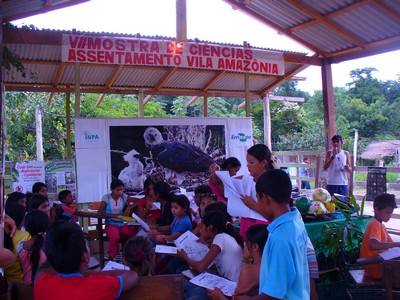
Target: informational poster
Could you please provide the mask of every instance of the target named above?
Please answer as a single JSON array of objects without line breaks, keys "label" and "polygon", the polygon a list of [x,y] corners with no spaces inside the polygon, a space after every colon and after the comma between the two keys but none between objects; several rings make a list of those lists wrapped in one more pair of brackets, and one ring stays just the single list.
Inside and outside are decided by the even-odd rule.
[{"label": "informational poster", "polygon": [[14,163],[14,166],[12,170],[12,176],[14,181],[12,185],[12,190],[24,193],[32,191],[32,187],[35,182],[45,182],[45,165],[44,161],[28,161],[24,162],[18,162]]},{"label": "informational poster", "polygon": [[109,126],[110,143],[111,173],[113,179],[118,178],[124,182],[125,192],[142,192],[145,179],[150,177],[157,180],[166,181],[172,185],[191,191],[197,186],[207,181],[210,175],[208,171],[211,164],[222,162],[226,155],[225,138],[225,128],[221,125],[169,125],[165,126]]},{"label": "informational poster", "polygon": [[214,163],[220,163],[229,156],[237,157],[243,163],[238,175],[246,174],[246,150],[252,145],[251,118],[144,118],[122,119],[99,119],[77,118],[75,122],[75,141],[78,199],[78,203],[100,201],[103,196],[110,192],[110,184],[113,179],[119,179],[124,182],[126,194],[136,195],[143,192],[143,183],[148,178],[169,183],[174,190],[179,191],[183,189],[191,194],[196,186],[207,183],[210,177],[209,166]]},{"label": "informational poster", "polygon": [[58,193],[63,190],[70,190],[76,199],[76,175],[74,162],[71,160],[55,160],[46,162],[45,169],[45,182],[48,188],[48,194],[49,200],[57,200]]}]

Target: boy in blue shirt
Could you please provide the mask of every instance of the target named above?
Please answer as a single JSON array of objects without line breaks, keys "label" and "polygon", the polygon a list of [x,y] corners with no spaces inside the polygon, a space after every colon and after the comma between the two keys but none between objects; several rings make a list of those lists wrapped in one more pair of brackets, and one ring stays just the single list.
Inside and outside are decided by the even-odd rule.
[{"label": "boy in blue shirt", "polygon": [[290,202],[292,186],[290,178],[283,170],[271,169],[262,174],[256,184],[257,196],[261,214],[272,223],[267,228],[269,236],[263,252],[260,272],[259,287],[259,295],[254,297],[240,296],[236,299],[288,299],[292,300],[301,299],[310,299],[310,292],[309,269],[307,259],[307,233],[304,224],[299,216],[299,212],[295,207],[291,208],[289,204]]}]

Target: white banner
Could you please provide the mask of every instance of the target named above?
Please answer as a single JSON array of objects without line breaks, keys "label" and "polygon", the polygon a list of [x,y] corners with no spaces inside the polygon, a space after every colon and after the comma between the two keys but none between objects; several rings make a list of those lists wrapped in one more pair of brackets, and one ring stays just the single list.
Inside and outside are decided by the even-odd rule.
[{"label": "white banner", "polygon": [[264,50],[213,44],[186,42],[180,42],[164,40],[129,38],[105,37],[63,34],[62,41],[62,62],[72,62],[106,64],[160,66],[213,70],[222,70],[245,73],[250,73],[279,76],[284,75],[284,66],[283,53],[278,51]]}]

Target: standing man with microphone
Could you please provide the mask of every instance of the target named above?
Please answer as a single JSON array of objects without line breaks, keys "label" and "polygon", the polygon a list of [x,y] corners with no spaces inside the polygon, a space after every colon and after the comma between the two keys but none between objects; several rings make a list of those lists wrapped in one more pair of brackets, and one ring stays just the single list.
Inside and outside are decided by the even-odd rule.
[{"label": "standing man with microphone", "polygon": [[335,193],[346,196],[348,196],[348,173],[352,173],[351,161],[349,152],[342,149],[343,143],[343,139],[341,135],[337,134],[331,138],[331,142],[332,148],[326,152],[325,162],[322,169],[327,170],[327,186],[326,188],[331,195]]}]

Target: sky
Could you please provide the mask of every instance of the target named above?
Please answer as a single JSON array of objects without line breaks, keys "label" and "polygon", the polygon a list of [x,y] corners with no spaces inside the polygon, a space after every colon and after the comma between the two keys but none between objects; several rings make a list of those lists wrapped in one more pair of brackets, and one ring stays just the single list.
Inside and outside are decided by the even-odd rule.
[{"label": "sky", "polygon": [[[16,25],[34,25],[40,29],[72,30],[132,34],[140,33],[142,35],[153,36],[176,37],[176,0],[91,0],[89,2],[12,22]],[[313,54],[311,51],[292,40],[280,35],[273,29],[234,9],[228,4],[221,0],[187,0],[187,39],[198,39],[204,41],[242,45],[244,40],[252,46],[281,50],[285,50]],[[372,75],[382,81],[400,79],[400,50],[382,54],[332,65],[333,85],[337,87],[343,87],[351,81],[349,74],[351,70],[372,67],[379,70]],[[298,88],[311,94],[322,88],[320,67],[313,66],[296,75],[308,78],[304,81],[299,81]]]}]

